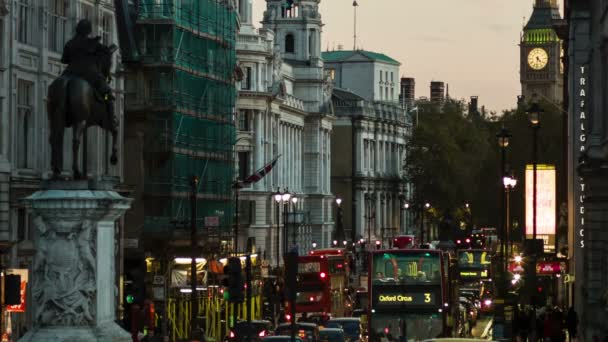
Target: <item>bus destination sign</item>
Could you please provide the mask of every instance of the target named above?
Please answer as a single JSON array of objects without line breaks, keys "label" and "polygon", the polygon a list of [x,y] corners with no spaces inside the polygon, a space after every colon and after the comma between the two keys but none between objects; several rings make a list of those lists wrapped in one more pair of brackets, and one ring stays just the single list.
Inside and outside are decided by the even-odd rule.
[{"label": "bus destination sign", "polygon": [[374,297],[376,305],[381,306],[432,306],[436,305],[436,297],[435,293],[431,292],[410,292],[388,293],[378,292]]},{"label": "bus destination sign", "polygon": [[488,278],[489,274],[488,270],[460,270],[459,272],[460,278],[465,279],[481,279]]}]

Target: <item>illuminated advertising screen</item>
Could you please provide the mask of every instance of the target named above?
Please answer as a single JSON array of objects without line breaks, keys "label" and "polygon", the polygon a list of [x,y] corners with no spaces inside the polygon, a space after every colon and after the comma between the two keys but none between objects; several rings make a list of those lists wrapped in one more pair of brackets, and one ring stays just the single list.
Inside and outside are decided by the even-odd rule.
[{"label": "illuminated advertising screen", "polygon": [[[536,229],[537,239],[544,239],[544,251],[550,253],[555,251],[556,215],[557,206],[556,201],[556,171],[554,165],[537,164],[537,177],[536,214]],[[527,165],[525,174],[526,216],[526,235],[529,240],[533,237],[533,165]]]}]

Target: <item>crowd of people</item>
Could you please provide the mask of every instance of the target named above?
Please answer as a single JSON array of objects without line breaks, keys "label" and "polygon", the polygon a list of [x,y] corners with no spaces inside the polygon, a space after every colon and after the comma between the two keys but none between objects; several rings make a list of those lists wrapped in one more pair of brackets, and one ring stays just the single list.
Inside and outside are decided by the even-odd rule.
[{"label": "crowd of people", "polygon": [[516,316],[514,322],[515,335],[518,341],[529,341],[534,342],[539,341],[548,342],[546,341],[555,342],[578,341],[578,316],[575,310],[571,307],[566,311],[559,307],[552,307],[549,306],[536,309],[531,307],[517,307]]}]

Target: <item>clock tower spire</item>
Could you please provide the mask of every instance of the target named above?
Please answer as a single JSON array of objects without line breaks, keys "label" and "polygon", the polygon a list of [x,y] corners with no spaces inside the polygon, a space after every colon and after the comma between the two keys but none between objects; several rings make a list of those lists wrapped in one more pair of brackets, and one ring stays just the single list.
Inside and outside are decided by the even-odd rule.
[{"label": "clock tower spire", "polygon": [[562,20],[559,10],[557,0],[535,0],[533,11],[528,22],[524,27],[520,43],[520,78],[524,99],[530,99],[533,94],[537,94],[542,98],[555,102],[563,102],[563,68],[561,59],[562,55],[562,43],[553,26]]}]

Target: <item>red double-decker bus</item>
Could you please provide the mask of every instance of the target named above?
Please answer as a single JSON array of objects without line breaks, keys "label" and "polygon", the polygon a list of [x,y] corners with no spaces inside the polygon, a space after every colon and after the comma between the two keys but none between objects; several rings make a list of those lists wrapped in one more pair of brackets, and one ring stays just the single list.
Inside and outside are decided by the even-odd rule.
[{"label": "red double-decker bus", "polygon": [[315,313],[330,314],[335,317],[340,317],[348,313],[350,307],[347,299],[345,290],[348,286],[349,275],[348,254],[344,249],[335,248],[335,249],[312,250],[307,256],[302,256],[298,257],[298,285],[296,301],[296,313]]},{"label": "red double-decker bus", "polygon": [[369,266],[370,273],[369,280],[369,323],[368,328],[370,341],[379,341],[382,335],[390,335],[400,341],[403,338],[416,341],[434,338],[447,333],[447,320],[451,307],[449,296],[450,292],[450,277],[449,254],[438,250],[414,249],[370,251]]},{"label": "red double-decker bus", "polygon": [[415,246],[415,236],[413,235],[400,235],[393,238],[393,248],[403,249],[414,248]]}]

